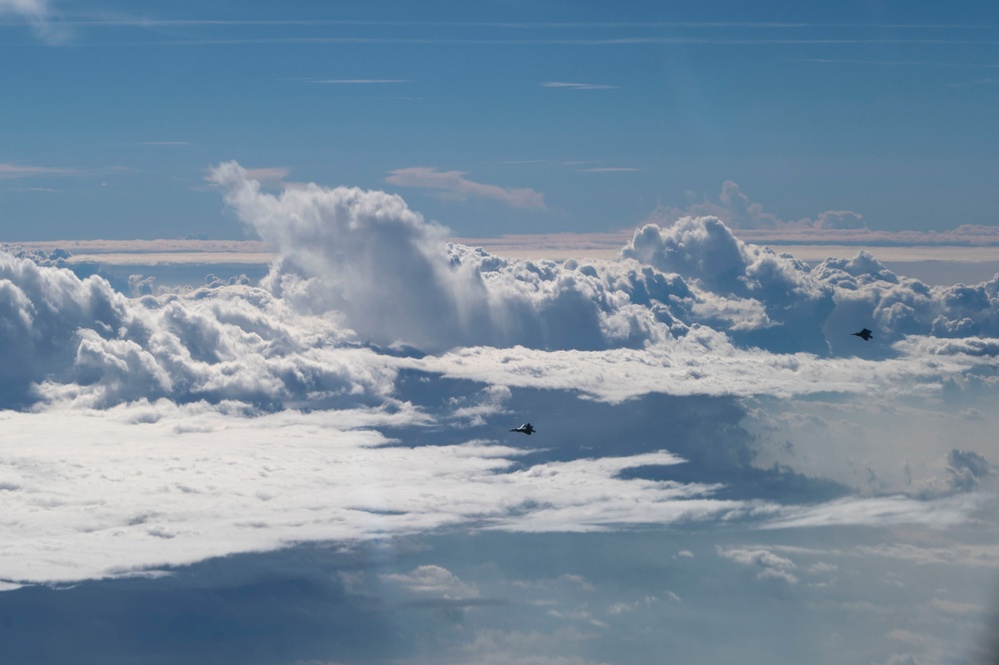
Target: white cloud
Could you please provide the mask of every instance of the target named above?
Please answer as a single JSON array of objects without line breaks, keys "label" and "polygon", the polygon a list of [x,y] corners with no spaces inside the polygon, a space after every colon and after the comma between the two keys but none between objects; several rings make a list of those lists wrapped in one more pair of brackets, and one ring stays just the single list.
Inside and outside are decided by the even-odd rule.
[{"label": "white cloud", "polygon": [[473,197],[495,200],[517,209],[547,210],[543,194],[528,188],[509,188],[472,181],[464,177],[468,173],[457,171],[442,171],[429,167],[412,167],[392,171],[385,181],[398,186],[442,191],[461,200]]},{"label": "white cloud", "polygon": [[656,282],[639,286],[644,289],[686,288],[632,269],[624,274],[601,275],[592,265],[515,264],[477,250],[444,243],[446,231],[409,209],[400,197],[346,188],[325,189],[315,185],[283,191],[279,196],[268,195],[235,163],[217,168],[214,178],[224,186],[229,206],[279,252],[279,259],[265,284],[277,296],[310,312],[337,310],[346,316],[346,324],[365,339],[387,344],[402,341],[429,350],[472,343],[506,344],[525,343],[535,346],[595,348],[624,344],[634,345],[669,333],[656,320],[663,311],[630,304],[626,281]]},{"label": "white cloud", "polygon": [[373,353],[362,349],[333,349],[351,336],[331,317],[310,317],[285,309],[285,304],[259,289],[240,285],[131,300],[116,292],[100,277],[79,278],[66,269],[42,267],[31,261],[0,253],[0,312],[7,324],[0,329],[0,374],[5,382],[0,404],[29,404],[37,399],[72,400],[91,406],[109,406],[124,400],[165,397],[180,401],[237,399],[262,406],[293,400],[365,399],[364,395],[377,399],[390,389],[393,373],[363,359]]},{"label": "white cloud", "polygon": [[435,565],[422,565],[407,573],[382,574],[380,579],[401,585],[409,592],[418,596],[426,596],[447,599],[468,599],[480,597],[479,590],[473,585],[465,583],[450,571],[443,567]]},{"label": "white cloud", "polygon": [[[713,217],[698,218],[684,217],[667,228],[649,224],[640,229],[622,251],[622,255],[680,275],[708,292],[699,294],[711,306],[700,305],[703,312],[736,308],[751,311],[746,302],[735,305],[733,299],[756,300],[767,317],[757,317],[758,326],[771,329],[735,339],[777,351],[804,350],[820,353],[858,351],[848,333],[865,326],[875,330],[875,339],[894,342],[908,335],[932,335],[938,337],[999,337],[999,283],[996,279],[976,285],[931,286],[894,274],[865,250],[852,259],[828,259],[811,268],[790,256],[740,241],[722,221]],[[888,349],[875,343],[863,351],[885,354]],[[751,317],[739,316],[744,325],[752,323]],[[733,331],[739,330],[729,324],[718,327]]]},{"label": "white cloud", "polygon": [[[340,347],[362,341],[415,344],[430,352],[456,347],[452,352],[417,360],[393,359],[388,367],[412,367],[499,385],[577,389],[614,402],[647,393],[789,396],[823,391],[891,394],[926,390],[943,378],[996,362],[995,342],[986,336],[944,339],[903,335],[999,333],[995,283],[938,288],[899,278],[865,253],[850,261],[827,261],[810,271],[796,260],[740,242],[716,218],[682,220],[669,229],[643,226],[623,251],[631,260],[594,262],[513,262],[443,240],[445,230],[426,222],[399,198],[376,192],[309,186],[268,195],[235,164],[215,173],[226,186],[227,201],[279,254],[263,289],[242,285],[130,301],[98,278],[79,279],[67,271],[0,256],[0,292],[9,323],[4,332],[8,401],[31,402],[31,384],[40,384],[36,396],[86,398],[90,404],[112,404],[121,399],[166,396],[179,400],[236,398],[260,404],[363,394],[380,401],[391,386],[393,369],[373,371],[375,352]],[[868,345],[848,334],[867,321],[878,332]],[[496,402],[484,401],[483,415],[502,407]]]},{"label": "white cloud", "polygon": [[454,419],[467,421],[471,425],[480,425],[485,424],[485,417],[504,412],[504,406],[511,396],[511,391],[507,386],[497,385],[490,385],[478,393],[473,395],[451,398],[450,405],[453,409],[451,415]]},{"label": "white cloud", "polygon": [[[835,306],[833,289],[810,276],[807,266],[788,255],[779,255],[767,249],[747,244],[738,239],[722,221],[714,217],[692,218],[686,216],[667,228],[649,224],[639,229],[622,251],[622,255],[666,272],[675,272],[709,292],[701,297],[713,304],[701,311],[723,311],[734,306],[737,310],[758,312],[751,318],[737,316],[741,324],[749,329],[774,329],[769,332],[753,337],[751,342],[778,351],[802,350],[822,353],[826,346],[821,326]],[[738,330],[736,326],[728,324],[725,329]]]},{"label": "white cloud", "polygon": [[700,328],[671,343],[649,346],[643,349],[616,349],[601,351],[548,351],[524,348],[469,347],[419,359],[401,361],[404,365],[449,376],[510,386],[581,391],[609,402],[620,402],[645,394],[658,392],[675,395],[768,395],[781,398],[820,393],[903,396],[924,394],[943,376],[955,376],[980,364],[973,359],[959,357],[929,358],[916,354],[878,361],[849,358],[822,359],[808,354],[770,354],[754,350],[739,349],[715,332]]},{"label": "white cloud", "polygon": [[452,338],[466,325],[482,326],[487,313],[482,285],[470,269],[452,268],[443,240],[444,228],[424,222],[421,216],[409,210],[400,197],[348,188],[325,189],[314,185],[282,191],[279,198],[260,192],[258,183],[236,164],[226,164],[215,170],[213,176],[225,189],[226,201],[261,237],[280,252],[280,263],[275,266],[268,283],[275,294],[310,311],[338,310],[347,314],[349,325],[366,337],[388,344],[398,340],[425,345],[442,333]]},{"label": "white cloud", "polygon": [[[231,162],[212,171],[229,205],[277,254],[261,286],[236,283],[128,298],[98,276],[81,279],[59,264],[66,256],[46,253],[48,266],[0,252],[0,401],[5,434],[0,483],[6,510],[0,521],[0,582],[75,580],[311,541],[375,538],[455,527],[507,532],[590,532],[685,523],[751,523],[775,533],[806,527],[917,524],[946,529],[979,514],[993,478],[989,453],[969,444],[942,456],[938,493],[782,502],[779,492],[761,498],[741,474],[770,473],[768,479],[793,477],[789,471],[756,469],[738,398],[779,399],[832,394],[846,403],[935,398],[955,389],[985,395],[975,409],[990,414],[988,396],[999,352],[998,282],[935,288],[896,276],[868,253],[814,267],[741,241],[717,218],[684,218],[668,228],[643,225],[615,261],[512,261],[445,241],[446,230],[425,220],[396,195],[311,184],[266,194],[252,174]],[[640,403],[690,406],[692,414],[645,414],[641,441],[619,441],[601,431],[571,444],[539,426],[539,435],[516,445],[559,445],[547,450],[516,449],[493,440],[490,428],[525,405],[526,393],[567,395],[561,422],[573,424],[599,400],[616,415],[649,393],[672,395],[677,401]],[[408,589],[466,585],[442,567],[413,569],[388,580]],[[728,549],[728,559],[762,561],[760,575],[793,583],[818,569],[780,564],[776,558]],[[690,436],[710,417],[719,417],[717,442]],[[786,427],[809,433],[828,420],[791,416]],[[877,336],[866,344],[848,334],[869,321]],[[692,408],[713,400],[732,406],[726,416]],[[730,461],[712,466],[692,455],[710,449]],[[895,440],[883,453],[899,466],[908,458]],[[860,439],[854,469],[876,469],[866,454]]]},{"label": "white cloud", "polygon": [[985,504],[987,498],[973,495],[960,495],[927,501],[904,496],[891,496],[864,498],[850,497],[814,506],[788,509],[784,515],[768,524],[766,528],[788,528],[845,525],[867,525],[874,526],[895,523],[914,523],[941,527],[962,523],[981,506]]},{"label": "white cloud", "polygon": [[[650,464],[674,464],[679,460],[666,453],[548,463],[522,469],[514,462],[522,452],[494,443],[475,442],[414,448],[391,446],[375,429],[418,421],[419,414],[362,409],[297,413],[288,411],[255,418],[198,403],[183,408],[161,402],[105,410],[57,409],[40,414],[3,412],[4,452],[0,472],[5,509],[0,522],[0,579],[9,583],[60,581],[133,574],[144,568],[183,564],[232,553],[265,550],[307,541],[353,540],[420,532],[456,525],[511,531],[591,531],[631,524],[662,524],[705,519],[746,509],[737,502],[710,499],[711,486],[620,478],[621,469]],[[425,568],[392,580],[416,590],[473,594],[471,588],[436,568]]]},{"label": "white cloud", "polygon": [[797,570],[797,565],[791,560],[776,554],[766,549],[724,548],[719,546],[715,549],[719,555],[743,565],[752,566],[760,570],[756,576],[760,579],[777,579],[793,585],[801,581],[793,571]]},{"label": "white cloud", "polygon": [[719,218],[684,218],[667,228],[644,225],[622,251],[622,256],[638,262],[510,262],[464,246],[443,244],[444,230],[411,211],[401,199],[378,192],[310,186],[286,190],[276,197],[260,192],[259,184],[235,163],[218,167],[213,177],[225,186],[227,201],[239,215],[279,251],[281,257],[266,285],[277,295],[315,311],[336,310],[346,315],[346,323],[364,338],[384,343],[402,341],[429,349],[483,343],[498,346],[522,344],[540,348],[594,349],[657,343],[682,335],[694,323],[725,331],[739,346],[758,346],[771,351],[852,354],[859,350],[849,333],[865,325],[875,330],[877,341],[864,349],[884,356],[892,353],[886,344],[912,334],[999,336],[999,287],[991,282],[973,287],[932,287],[896,276],[864,252],[851,261],[827,260],[812,270],[792,257],[740,241]]}]

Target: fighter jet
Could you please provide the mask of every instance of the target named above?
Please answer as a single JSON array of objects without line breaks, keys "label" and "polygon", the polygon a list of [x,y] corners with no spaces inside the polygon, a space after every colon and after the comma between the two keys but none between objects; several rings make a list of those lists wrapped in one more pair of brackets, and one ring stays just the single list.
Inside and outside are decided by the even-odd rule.
[{"label": "fighter jet", "polygon": [[872,331],[866,328],[865,328],[860,331],[852,334],[852,335],[857,336],[861,338],[865,341],[869,341],[873,336]]},{"label": "fighter jet", "polygon": [[536,431],[530,423],[523,424],[519,427],[509,430],[512,432],[520,432],[529,435]]}]

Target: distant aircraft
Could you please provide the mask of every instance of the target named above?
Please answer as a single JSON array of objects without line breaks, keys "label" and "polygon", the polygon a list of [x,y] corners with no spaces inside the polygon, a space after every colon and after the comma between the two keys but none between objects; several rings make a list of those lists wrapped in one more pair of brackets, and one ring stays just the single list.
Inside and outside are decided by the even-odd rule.
[{"label": "distant aircraft", "polygon": [[866,328],[865,328],[860,331],[852,334],[852,335],[857,336],[861,338],[866,341],[869,341],[873,336],[872,331]]},{"label": "distant aircraft", "polygon": [[523,424],[519,427],[509,430],[512,432],[520,432],[529,435],[536,431],[530,423]]}]

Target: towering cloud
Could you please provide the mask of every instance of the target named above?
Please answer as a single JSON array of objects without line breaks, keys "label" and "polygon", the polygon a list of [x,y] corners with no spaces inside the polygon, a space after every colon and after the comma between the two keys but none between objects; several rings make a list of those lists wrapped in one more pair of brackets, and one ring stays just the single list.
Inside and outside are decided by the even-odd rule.
[{"label": "towering cloud", "polygon": [[[725,331],[738,343],[780,352],[847,353],[859,350],[845,334],[861,327],[874,328],[876,339],[894,343],[908,335],[930,335],[939,337],[998,336],[999,324],[999,277],[977,285],[932,286],[894,274],[865,250],[852,259],[829,259],[812,268],[786,254],[742,242],[716,217],[683,217],[666,228],[649,224],[638,230],[621,254],[665,272],[674,272],[695,286],[698,304],[691,313],[705,315],[710,312],[742,312],[731,319],[703,317],[699,321]],[[891,353],[890,346],[880,345],[864,351],[885,354]]]},{"label": "towering cloud", "polygon": [[81,280],[68,269],[44,266],[0,252],[0,376],[3,385],[0,406],[27,406],[39,399],[77,399],[90,406],[106,406],[136,399],[165,397],[182,402],[205,399],[214,402],[237,399],[262,407],[302,399],[324,400],[341,396],[382,395],[390,384],[392,373],[356,359],[361,350],[335,349],[347,336],[332,320],[297,314],[262,289],[241,285],[202,289],[191,293],[129,299],[113,290],[105,280],[94,275]]},{"label": "towering cloud", "polygon": [[[67,269],[0,252],[0,290],[3,405],[29,405],[39,398],[79,398],[98,406],[141,397],[167,397],[181,401],[238,399],[265,406],[303,399],[338,399],[337,394],[376,404],[391,390],[392,370],[372,371],[359,344],[409,344],[431,354],[458,347],[526,347],[540,351],[643,350],[662,369],[670,358],[689,357],[700,366],[710,358],[760,349],[773,353],[830,356],[990,357],[996,354],[989,338],[999,335],[999,279],[976,285],[933,287],[894,274],[865,252],[850,260],[831,259],[811,268],[790,256],[739,241],[717,217],[683,218],[667,228],[646,224],[622,250],[622,260],[601,262],[508,261],[475,248],[446,243],[444,229],[409,209],[400,197],[348,188],[288,187],[279,195],[266,194],[239,164],[221,164],[212,174],[234,211],[276,249],[279,257],[260,287],[217,282],[196,291],[128,299],[97,276],[80,279]],[[848,334],[865,325],[875,331],[875,341],[866,345]],[[775,355],[759,366],[776,367],[812,361],[800,356],[791,361]],[[952,339],[955,344],[928,341],[934,338]]]},{"label": "towering cloud", "polygon": [[[908,358],[913,361],[886,371],[922,375],[946,359],[953,367],[994,358],[999,325],[999,279],[972,286],[933,287],[894,274],[867,253],[850,260],[831,259],[811,268],[789,256],[739,241],[719,218],[683,218],[666,228],[650,224],[638,229],[616,262],[509,261],[474,248],[446,243],[444,229],[409,209],[401,198],[383,193],[313,185],[288,187],[279,196],[267,193],[235,162],[219,166],[212,174],[233,210],[277,250],[278,258],[261,286],[220,282],[192,291],[126,298],[97,275],[81,279],[65,268],[0,252],[0,349],[1,405],[26,407],[39,400],[75,399],[96,407],[137,399],[164,397],[181,402],[239,400],[270,410],[289,403],[389,405],[399,364],[364,346],[407,344],[429,353],[466,349],[426,363],[439,371],[468,375],[455,364],[473,356],[497,360],[479,364],[482,373],[493,367],[509,381],[515,364],[502,349],[518,347],[517,360],[538,363],[536,382],[563,385],[559,366],[584,352],[596,353],[578,373],[583,391],[613,399],[657,389],[654,377],[670,376],[673,383],[663,391],[748,394],[730,383],[751,366],[764,371],[766,392],[781,382],[810,393],[820,384],[849,385],[847,366],[818,362],[816,357]],[[862,326],[875,330],[875,341],[865,344],[848,334]],[[619,382],[612,368],[632,365],[627,383]],[[721,362],[737,356],[752,365]]]},{"label": "towering cloud", "polygon": [[120,331],[130,327],[138,331],[142,329],[141,321],[135,316],[126,298],[112,290],[105,280],[94,277],[81,280],[68,270],[40,267],[35,262],[0,253],[0,369],[1,400],[5,403],[23,404],[29,400],[28,390],[33,383],[53,375],[70,379],[82,339],[106,340],[118,337]]},{"label": "towering cloud", "polygon": [[808,268],[788,255],[778,255],[768,249],[746,244],[736,238],[725,224],[716,217],[684,217],[668,228],[648,224],[640,229],[622,251],[622,257],[632,258],[666,272],[674,272],[692,281],[705,292],[700,299],[707,304],[699,311],[757,311],[761,313],[755,323],[743,316],[725,326],[740,337],[742,342],[782,352],[806,351],[820,353],[826,350],[820,326],[834,306],[833,289],[810,277]]},{"label": "towering cloud", "polygon": [[[239,216],[278,250],[280,257],[264,285],[277,295],[312,313],[335,311],[345,314],[345,323],[362,338],[385,344],[404,342],[429,350],[476,344],[504,345],[523,344],[544,348],[603,348],[621,345],[637,345],[669,334],[658,324],[656,312],[630,302],[630,290],[660,290],[673,284],[632,268],[601,272],[592,266],[546,262],[513,264],[475,249],[444,243],[445,229],[422,218],[396,196],[341,187],[330,189],[314,185],[286,189],[278,196],[264,193],[239,164],[227,163],[214,170],[212,178],[225,189],[225,200]],[[675,283],[682,293],[687,286]]]}]

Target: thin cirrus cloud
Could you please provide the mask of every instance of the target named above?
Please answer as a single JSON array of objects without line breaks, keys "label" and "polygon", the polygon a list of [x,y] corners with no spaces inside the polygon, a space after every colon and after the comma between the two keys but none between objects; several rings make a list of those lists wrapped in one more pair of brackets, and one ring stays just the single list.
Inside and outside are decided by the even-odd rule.
[{"label": "thin cirrus cloud", "polygon": [[455,171],[441,171],[433,167],[412,167],[392,171],[386,179],[388,183],[399,186],[421,189],[437,190],[462,200],[470,198],[483,198],[497,201],[514,208],[520,209],[547,210],[544,199],[544,194],[529,188],[512,188],[477,182],[466,178],[467,172]]},{"label": "thin cirrus cloud", "polygon": [[[957,24],[835,24],[752,22],[556,22],[390,21],[299,19],[288,20],[168,19],[124,16],[105,18],[56,11],[54,2],[46,0],[0,0],[0,17],[8,15],[31,26],[42,41],[52,44],[64,42],[71,29],[79,32],[89,28],[154,31],[166,28],[197,27],[212,29],[216,34],[194,37],[158,39],[154,43],[179,45],[318,44],[456,45],[477,44],[500,46],[548,45],[559,46],[700,45],[718,44],[745,47],[761,45],[784,45],[796,47],[804,45],[907,44],[988,44],[987,40],[956,34],[952,31],[976,26]],[[432,27],[455,30],[450,36],[345,35],[284,35],[287,28],[323,26],[363,26],[379,29],[407,26],[414,28]],[[228,33],[247,27],[264,30],[280,29],[282,33],[248,37]],[[579,89],[614,88],[609,85],[553,81],[553,87],[575,87]],[[894,30],[920,30],[940,33],[914,36],[902,33],[886,38],[880,35],[887,28]],[[649,34],[648,30],[665,29],[682,31],[674,36]],[[621,36],[607,37],[600,33],[609,30],[629,32]],[[862,30],[877,30],[865,37]]]},{"label": "thin cirrus cloud", "polygon": [[568,82],[550,81],[548,82],[543,82],[539,85],[544,88],[583,90],[593,90],[616,89],[617,86],[590,83],[576,82]]},{"label": "thin cirrus cloud", "polygon": [[49,3],[47,0],[0,0],[0,16],[12,14],[30,20],[42,20],[50,14]]},{"label": "thin cirrus cloud", "polygon": [[403,84],[412,83],[412,80],[404,79],[305,79],[308,83],[339,85],[369,85],[392,84]]},{"label": "thin cirrus cloud", "polygon": [[49,44],[59,44],[67,38],[67,32],[63,23],[58,20],[59,18],[53,10],[49,0],[0,0],[0,18],[12,16],[27,23],[41,40]]},{"label": "thin cirrus cloud", "polygon": [[83,175],[86,173],[78,169],[61,167],[51,167],[31,165],[22,165],[6,163],[0,163],[0,179],[7,179],[37,177],[58,176],[76,176]]}]

